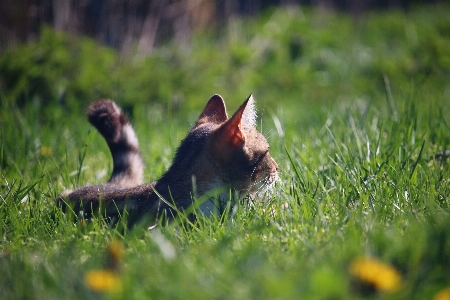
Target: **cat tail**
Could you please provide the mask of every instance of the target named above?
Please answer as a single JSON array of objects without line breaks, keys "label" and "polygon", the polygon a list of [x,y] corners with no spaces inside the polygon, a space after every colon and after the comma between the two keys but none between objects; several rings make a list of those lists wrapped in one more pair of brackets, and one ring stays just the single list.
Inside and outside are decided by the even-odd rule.
[{"label": "cat tail", "polygon": [[113,171],[108,183],[121,188],[127,188],[136,186],[143,183],[143,172],[144,164],[140,153],[138,140],[131,124],[119,106],[111,100],[107,99],[100,99],[90,105],[87,114],[89,122],[95,127],[105,139],[109,147],[113,160]]}]

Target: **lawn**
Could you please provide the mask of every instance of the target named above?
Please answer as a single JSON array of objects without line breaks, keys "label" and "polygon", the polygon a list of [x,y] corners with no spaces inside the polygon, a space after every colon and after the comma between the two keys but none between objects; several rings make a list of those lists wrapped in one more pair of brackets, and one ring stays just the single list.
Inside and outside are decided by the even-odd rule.
[{"label": "lawn", "polygon": [[[159,47],[147,59],[126,57],[84,38],[72,38],[43,27],[41,40],[3,52],[0,58],[0,261],[0,299],[327,299],[450,299],[450,170],[447,161],[435,155],[450,148],[450,6],[441,4],[414,8],[408,11],[373,12],[356,19],[337,13],[326,13],[303,9],[273,9],[257,17],[236,19],[226,27],[195,34],[189,48],[172,43]],[[75,221],[55,207],[54,200],[62,191],[86,184],[106,181],[112,169],[111,160],[106,144],[83,116],[87,105],[97,97],[112,97],[128,112],[138,135],[146,167],[145,181],[156,180],[168,167],[178,144],[194,123],[209,97],[216,92],[223,95],[230,114],[253,92],[259,112],[258,128],[269,139],[271,154],[279,165],[279,181],[262,199],[246,199],[235,209],[222,217],[200,218],[193,227],[182,221],[149,231],[141,226],[128,230],[113,228],[100,218],[88,221]]]}]

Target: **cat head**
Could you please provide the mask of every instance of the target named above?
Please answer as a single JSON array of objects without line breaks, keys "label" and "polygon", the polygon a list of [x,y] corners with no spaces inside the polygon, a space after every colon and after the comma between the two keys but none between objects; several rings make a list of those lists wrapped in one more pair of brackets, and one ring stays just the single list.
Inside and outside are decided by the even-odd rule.
[{"label": "cat head", "polygon": [[253,193],[269,186],[276,180],[278,166],[274,159],[269,155],[269,144],[265,138],[256,128],[256,121],[257,115],[253,97],[250,95],[233,115],[229,119],[227,114],[225,104],[221,96],[215,94],[208,102],[191,132],[205,131],[209,132],[205,144],[204,150],[209,161],[213,165],[214,173],[216,173],[222,183],[241,191]]}]

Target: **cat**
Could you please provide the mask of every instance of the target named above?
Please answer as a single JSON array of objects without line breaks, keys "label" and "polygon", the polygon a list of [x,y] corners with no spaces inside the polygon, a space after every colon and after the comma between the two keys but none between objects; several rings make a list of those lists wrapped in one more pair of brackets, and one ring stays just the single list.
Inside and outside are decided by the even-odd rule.
[{"label": "cat", "polygon": [[[172,220],[179,211],[183,211],[192,205],[194,200],[203,197],[212,197],[200,205],[200,211],[206,215],[217,213],[218,205],[222,206],[232,199],[230,190],[241,194],[254,194],[259,191],[270,187],[277,179],[278,165],[269,153],[269,144],[265,138],[256,128],[256,111],[253,96],[249,96],[232,117],[228,118],[224,101],[220,95],[212,95],[193,127],[181,143],[177,150],[171,166],[159,180],[147,184],[143,184],[143,161],[140,153],[138,140],[131,124],[121,109],[112,100],[100,99],[90,105],[87,115],[89,121],[105,138],[113,158],[113,172],[107,183],[100,185],[89,185],[70,191],[63,192],[57,199],[65,212],[70,204],[76,214],[81,213],[81,218],[90,218],[94,213],[98,212],[111,220],[117,220],[126,210],[128,214],[128,225],[132,226],[145,217],[154,221],[162,217]],[[223,191],[214,197],[207,194],[214,190]]]}]

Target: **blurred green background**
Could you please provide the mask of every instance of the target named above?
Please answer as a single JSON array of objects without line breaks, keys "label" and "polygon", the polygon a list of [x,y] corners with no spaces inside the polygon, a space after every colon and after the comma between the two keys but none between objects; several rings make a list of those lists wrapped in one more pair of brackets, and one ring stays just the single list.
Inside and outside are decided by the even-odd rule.
[{"label": "blurred green background", "polygon": [[[450,282],[450,172],[447,162],[434,159],[437,153],[450,148],[450,6],[447,1],[277,1],[193,1],[42,1],[1,1],[0,6],[0,252],[0,298],[7,299],[294,299],[450,299]],[[230,114],[253,92],[259,113],[258,129],[269,139],[272,154],[279,166],[279,180],[263,200],[243,205],[225,218],[200,218],[192,229],[174,225],[151,232],[139,227],[126,232],[108,226],[101,218],[86,222],[74,222],[54,206],[54,200],[63,190],[106,181],[111,171],[111,159],[105,142],[84,117],[88,104],[100,97],[114,99],[129,114],[138,135],[146,168],[145,181],[155,180],[167,169],[178,144],[195,121],[209,97],[216,92],[224,97]],[[123,244],[125,255],[117,260],[122,269],[114,271],[121,288],[113,292],[93,290],[85,278],[89,272],[106,268],[111,240]],[[385,281],[395,288],[382,289]]]}]

